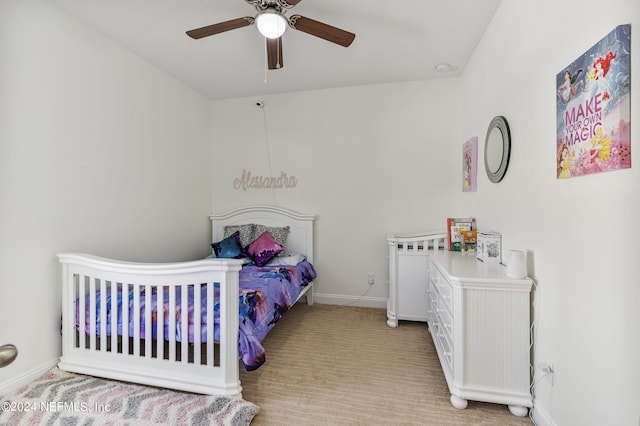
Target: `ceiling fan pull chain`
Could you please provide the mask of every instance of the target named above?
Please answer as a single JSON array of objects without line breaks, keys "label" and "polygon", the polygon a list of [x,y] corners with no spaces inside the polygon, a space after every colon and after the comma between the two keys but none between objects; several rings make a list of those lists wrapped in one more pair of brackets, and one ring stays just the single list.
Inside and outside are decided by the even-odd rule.
[{"label": "ceiling fan pull chain", "polygon": [[277,45],[277,58],[276,69],[278,69],[282,67],[281,60],[281,46],[280,41]]},{"label": "ceiling fan pull chain", "polygon": [[264,84],[267,84],[267,78],[268,60],[268,54],[266,45],[265,43],[264,60]]}]

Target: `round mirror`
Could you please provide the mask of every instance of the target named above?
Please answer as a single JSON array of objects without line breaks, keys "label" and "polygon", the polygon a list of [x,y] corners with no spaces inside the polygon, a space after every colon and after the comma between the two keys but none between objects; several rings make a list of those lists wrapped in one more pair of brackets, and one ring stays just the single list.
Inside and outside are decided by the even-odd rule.
[{"label": "round mirror", "polygon": [[509,128],[506,119],[501,116],[495,116],[491,122],[488,129],[485,141],[485,145],[484,156],[486,173],[490,181],[496,183],[502,180],[506,172],[508,166],[510,154],[510,147],[511,141]]}]

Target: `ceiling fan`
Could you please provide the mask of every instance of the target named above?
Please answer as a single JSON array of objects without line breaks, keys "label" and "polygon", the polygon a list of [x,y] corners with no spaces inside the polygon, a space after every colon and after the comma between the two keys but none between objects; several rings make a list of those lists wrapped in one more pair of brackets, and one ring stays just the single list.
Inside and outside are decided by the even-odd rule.
[{"label": "ceiling fan", "polygon": [[199,39],[231,30],[251,25],[255,23],[261,34],[265,36],[266,42],[267,61],[268,69],[273,70],[283,68],[282,51],[282,35],[285,31],[287,26],[293,29],[298,30],[348,48],[355,38],[355,34],[297,14],[287,17],[284,13],[298,4],[302,0],[244,0],[254,7],[258,12],[255,17],[247,16],[187,31],[187,35],[194,39]]}]

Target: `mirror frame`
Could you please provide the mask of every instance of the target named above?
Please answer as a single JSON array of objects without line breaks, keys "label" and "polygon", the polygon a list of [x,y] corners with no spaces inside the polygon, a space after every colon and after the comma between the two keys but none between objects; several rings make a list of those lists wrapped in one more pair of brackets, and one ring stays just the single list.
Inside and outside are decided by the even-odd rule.
[{"label": "mirror frame", "polygon": [[[506,118],[502,116],[497,116],[492,119],[488,128],[485,140],[484,155],[485,170],[490,181],[494,183],[498,183],[504,178],[509,164],[511,144],[511,139],[510,130]],[[502,135],[502,156],[500,165],[496,171],[492,171],[489,167],[487,151],[490,135],[494,129],[498,129]]]}]

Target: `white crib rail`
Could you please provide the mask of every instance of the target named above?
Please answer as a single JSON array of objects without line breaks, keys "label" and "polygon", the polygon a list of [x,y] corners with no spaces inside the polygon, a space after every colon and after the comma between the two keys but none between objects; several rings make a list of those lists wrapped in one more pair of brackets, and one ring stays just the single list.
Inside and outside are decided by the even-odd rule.
[{"label": "white crib rail", "polygon": [[433,250],[437,251],[446,249],[446,245],[447,233],[434,231],[429,233],[417,234],[398,234],[389,236],[387,240],[390,245],[394,243],[396,252],[409,253],[418,253],[425,252],[429,250]]},{"label": "white crib rail", "polygon": [[[405,300],[420,298],[422,293],[414,291],[423,287],[426,292],[427,284],[427,257],[430,252],[447,249],[447,233],[443,231],[432,231],[412,234],[396,234],[387,236],[387,242],[389,250],[388,260],[389,268],[389,295],[387,305],[387,326],[397,328],[399,319],[423,320],[419,316],[409,315],[404,317],[400,293],[402,287]],[[424,313],[426,317],[426,308]]]},{"label": "white crib rail", "polygon": [[[156,264],[117,261],[80,253],[63,253],[57,255],[62,267],[62,355],[59,366],[63,370],[103,377],[205,394],[236,395],[241,393],[238,360],[238,275],[242,261],[233,259],[209,259],[187,262]],[[220,288],[220,339],[217,354],[213,339],[214,288],[217,284]],[[200,291],[206,289],[207,305],[206,342],[201,342],[201,303]],[[193,344],[188,343],[188,294],[190,287],[193,291]],[[153,319],[151,310],[152,294],[156,294],[158,307],[163,306],[163,290],[169,290],[168,313],[161,309]],[[118,311],[118,288],[121,288],[121,331],[115,317]],[[164,339],[164,315],[168,315],[168,339]],[[107,331],[107,309],[113,313],[110,329]],[[154,324],[157,331],[157,339],[150,338]],[[133,320],[133,333],[129,333],[129,320]],[[205,356],[201,357],[201,344],[205,345]],[[79,326],[76,334],[76,308]],[[87,295],[89,302],[87,319],[86,312]],[[100,307],[98,318],[96,315],[98,302]],[[181,341],[176,341],[177,330]],[[180,302],[176,298],[177,291],[180,295]],[[132,307],[127,302],[131,297]],[[180,310],[180,319],[175,317]],[[141,315],[142,304],[145,308]]]}]

